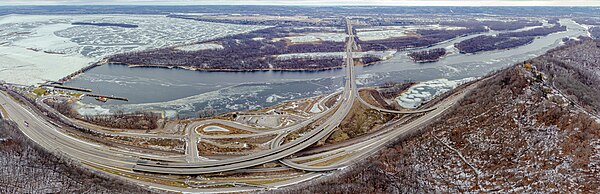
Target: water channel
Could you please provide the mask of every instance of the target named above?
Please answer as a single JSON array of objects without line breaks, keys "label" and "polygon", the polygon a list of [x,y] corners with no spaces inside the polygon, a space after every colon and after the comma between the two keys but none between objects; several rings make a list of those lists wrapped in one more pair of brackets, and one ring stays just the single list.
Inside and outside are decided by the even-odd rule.
[{"label": "water channel", "polygon": [[[206,107],[211,107],[220,112],[253,109],[270,106],[286,100],[298,99],[332,92],[342,87],[343,70],[314,71],[306,72],[297,71],[217,72],[192,71],[180,69],[152,68],[132,68],[122,65],[103,65],[87,72],[70,81],[66,85],[93,89],[95,93],[115,95],[130,98],[128,102],[116,101],[98,102],[91,98],[82,99],[83,108],[79,111],[86,114],[105,113],[116,110],[132,111],[141,110],[153,110],[164,111],[169,116],[179,115],[190,117]],[[423,81],[441,78],[456,79],[481,76],[491,72],[542,54],[548,50],[560,45],[565,37],[587,36],[587,29],[568,19],[564,19],[559,22],[567,27],[567,31],[537,38],[530,44],[512,49],[483,52],[475,54],[459,54],[453,44],[483,34],[476,34],[458,38],[435,45],[431,48],[445,48],[452,53],[438,62],[426,63],[415,63],[405,55],[409,52],[430,48],[412,49],[398,52],[391,59],[366,67],[357,67],[357,85],[362,86],[376,85],[389,81],[401,82],[406,80]],[[487,35],[500,32],[486,32]]]}]

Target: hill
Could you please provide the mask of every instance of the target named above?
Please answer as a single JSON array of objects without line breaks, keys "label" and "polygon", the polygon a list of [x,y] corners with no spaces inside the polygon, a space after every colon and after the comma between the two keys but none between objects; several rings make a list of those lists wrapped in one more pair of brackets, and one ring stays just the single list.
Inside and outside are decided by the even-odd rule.
[{"label": "hill", "polygon": [[600,124],[592,117],[598,106],[577,92],[592,95],[600,91],[592,75],[597,75],[598,55],[591,55],[598,51],[597,42],[586,40],[582,41],[572,41],[524,64],[519,64],[496,73],[488,79],[482,80],[477,88],[468,94],[453,110],[418,134],[399,140],[366,160],[340,173],[331,175],[313,182],[279,191],[283,193],[445,193],[468,192],[509,192],[513,193],[552,192],[598,193],[600,186]]}]

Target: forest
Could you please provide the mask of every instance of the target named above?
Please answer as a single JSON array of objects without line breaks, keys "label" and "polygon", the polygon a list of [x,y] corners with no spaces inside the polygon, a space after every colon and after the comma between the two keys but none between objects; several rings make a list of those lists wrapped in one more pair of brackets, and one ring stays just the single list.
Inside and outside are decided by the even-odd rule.
[{"label": "forest", "polygon": [[[267,23],[257,23],[253,21],[244,22],[241,24],[270,24],[274,27],[243,34],[234,35],[211,41],[209,43],[221,45],[223,49],[189,51],[179,50],[174,47],[116,54],[107,58],[108,63],[140,66],[183,67],[196,70],[231,71],[278,70],[319,70],[339,68],[343,65],[342,57],[334,58],[304,59],[291,61],[281,60],[276,60],[276,55],[295,53],[330,52],[344,52],[344,42],[323,41],[304,43],[296,43],[283,39],[277,41],[273,39],[316,32],[323,33],[340,33],[339,30],[324,28],[304,28],[296,26],[307,26],[303,23],[299,24],[289,23],[285,21],[266,20]],[[461,29],[452,30],[434,29],[418,29],[414,32],[418,35],[378,40],[361,41],[358,37],[357,42],[364,51],[381,51],[423,47],[427,47],[440,42],[463,36],[495,30],[514,30],[543,24],[538,21],[523,20],[505,21],[480,21],[469,19],[463,20],[438,22],[437,24],[450,26],[465,27]],[[550,23],[556,23],[554,27],[542,27],[520,32],[508,33],[501,34],[497,37],[489,36],[481,36],[458,43],[457,47],[464,53],[471,53],[490,50],[511,48],[527,44],[533,40],[533,36],[539,36],[566,29],[555,22],[559,20],[550,20]],[[383,26],[393,24],[398,25],[399,20],[391,18],[370,19],[357,19],[368,23],[362,25],[368,25],[376,23]],[[206,20],[203,16],[171,15],[168,17],[216,22],[225,22],[221,21]],[[361,61],[367,64],[382,60],[370,57]],[[339,23],[327,23],[322,25],[340,27],[344,25],[338,18]],[[431,57],[441,53],[436,52],[426,56]],[[413,22],[400,24],[402,25],[417,24]],[[426,22],[416,22],[420,24],[431,24]],[[234,20],[239,23],[243,20]]]},{"label": "forest", "polygon": [[589,111],[600,114],[600,80],[600,41],[596,40],[582,40],[569,42],[564,46],[558,47],[539,57],[533,59],[528,62],[533,64],[541,71],[545,73],[548,78],[552,81],[553,85],[568,95],[571,100],[574,100]]},{"label": "forest", "polygon": [[537,21],[523,20],[507,21],[485,20],[487,21],[469,20],[459,20],[457,21],[447,21],[439,23],[442,25],[455,26],[465,27],[478,26],[487,26],[490,30],[503,31],[511,30],[515,30],[527,27],[536,26],[541,26],[542,24],[541,22]]},{"label": "forest", "polygon": [[487,26],[489,29],[501,31],[508,30],[514,30],[532,26],[541,26],[542,22],[522,19],[502,21],[496,20],[477,20],[467,16],[464,17],[458,16],[450,20],[429,15],[425,16],[421,15],[410,17],[400,17],[380,15],[379,17],[375,17],[353,18],[353,20],[358,21],[358,23],[364,24],[368,26],[397,26],[420,25],[435,25],[437,24],[445,26],[453,26],[471,28],[477,26]]},{"label": "forest", "polygon": [[[324,18],[318,22],[307,21],[291,20],[274,19],[272,20],[252,20],[248,19],[244,20],[232,19],[228,19],[226,14],[221,18],[211,18],[199,16],[185,15],[172,14],[167,16],[167,17],[200,21],[208,22],[225,23],[237,24],[246,25],[253,25],[276,26],[340,26],[345,25],[339,19],[335,18],[330,19],[328,18]],[[253,15],[249,15],[252,17]]]},{"label": "forest", "polygon": [[566,27],[559,24],[555,24],[551,27],[540,27],[518,32],[509,32],[501,33],[496,36],[492,36],[484,35],[465,40],[455,44],[455,47],[459,49],[461,53],[475,53],[485,51],[508,49],[526,45],[532,42],[536,37],[541,36],[546,36],[553,33],[564,31],[566,31]]},{"label": "forest", "polygon": [[442,57],[446,55],[446,49],[442,48],[438,48],[434,49],[426,50],[422,51],[418,51],[410,53],[407,55],[412,59],[417,62],[433,62],[438,60]]},{"label": "forest", "polygon": [[475,53],[483,51],[487,51],[512,48],[525,45],[531,43],[534,39],[534,37],[524,37],[516,38],[510,37],[492,36],[483,35],[468,39],[455,44],[455,47],[459,49],[461,53]]},{"label": "forest", "polygon": [[398,38],[393,38],[381,40],[363,41],[358,40],[358,42],[364,50],[372,50],[381,51],[393,49],[400,49],[420,47],[425,47],[444,41],[461,36],[478,33],[488,31],[484,26],[470,26],[469,28],[460,30],[426,30],[420,29],[415,32],[420,36],[410,36]]},{"label": "forest", "polygon": [[77,119],[97,125],[106,127],[122,129],[141,129],[145,130],[158,128],[160,124],[159,125],[160,114],[148,112],[139,112],[125,113],[121,111],[118,111],[113,114],[99,115],[81,115],[74,109],[72,104],[66,100],[62,100],[48,99],[43,102],[45,103],[57,111],[65,116],[70,118]]},{"label": "forest", "polygon": [[600,19],[598,18],[585,17],[583,18],[574,18],[573,20],[578,23],[580,24],[589,25],[600,25]]},{"label": "forest", "polygon": [[551,27],[541,27],[519,32],[513,32],[501,33],[497,36],[506,37],[521,37],[542,36],[546,36],[553,33],[565,31],[567,30],[566,26],[556,25],[555,25]]},{"label": "forest", "polygon": [[593,38],[600,39],[600,27],[593,27],[589,29],[590,33]]},{"label": "forest", "polygon": [[[344,52],[344,42],[336,42],[324,41],[316,43],[299,43],[290,44],[284,40],[276,41],[271,41],[271,38],[282,37],[292,33],[303,33],[315,31],[312,29],[297,29],[281,27],[282,28],[271,28],[234,36],[227,37],[213,41],[218,43],[223,46],[223,49],[192,51],[183,51],[172,48],[164,48],[146,51],[119,54],[111,56],[108,60],[109,63],[135,65],[164,66],[180,66],[191,67],[201,70],[215,70],[234,71],[257,70],[320,70],[325,69],[338,68],[342,66],[343,62],[342,58],[331,58],[309,59],[289,61],[285,60],[276,60],[275,55],[291,53],[330,52]],[[257,37],[261,37],[264,39],[253,39]]]}]

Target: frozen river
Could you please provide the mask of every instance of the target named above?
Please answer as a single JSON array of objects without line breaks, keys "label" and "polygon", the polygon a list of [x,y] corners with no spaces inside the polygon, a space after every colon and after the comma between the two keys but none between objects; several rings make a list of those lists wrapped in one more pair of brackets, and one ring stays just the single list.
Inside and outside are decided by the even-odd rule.
[{"label": "frozen river", "polygon": [[[105,65],[92,69],[66,85],[89,88],[98,93],[128,97],[130,102],[110,101],[104,104],[91,99],[85,99],[83,103],[101,107],[82,109],[86,111],[96,111],[104,109],[114,110],[119,109],[127,111],[140,110],[163,110],[173,116],[175,112],[185,116],[194,116],[196,112],[208,106],[212,107],[221,112],[260,108],[276,104],[286,100],[303,98],[332,92],[341,88],[343,70],[336,70],[309,72],[292,72],[270,71],[248,72],[206,72],[177,69],[149,68],[131,68],[121,65]],[[563,38],[583,36],[587,35],[586,29],[569,19],[560,21],[562,25],[567,26],[568,31],[553,34],[535,39],[533,43],[513,49],[484,52],[473,54],[459,54],[453,45],[458,42],[481,34],[463,37],[439,44],[433,47],[447,48],[451,52],[455,52],[438,62],[421,64],[412,62],[406,55],[407,51],[396,53],[392,59],[367,67],[357,67],[357,80],[359,85],[374,85],[389,81],[423,81],[441,78],[456,79],[481,76],[491,72],[542,54],[548,50],[560,45]],[[484,34],[493,34],[499,32],[490,32]]]},{"label": "frozen river", "polygon": [[[64,15],[10,15],[0,16],[0,79],[7,82],[28,85],[36,84],[48,80],[57,80],[105,57],[112,54],[158,48],[215,39],[229,35],[238,34],[265,28],[266,26],[241,25],[193,21],[171,18],[161,15],[110,15],[98,14]],[[84,25],[73,25],[81,22],[86,23],[100,23],[119,24],[110,26]],[[128,25],[137,26],[132,28],[119,27],[118,25]]]}]

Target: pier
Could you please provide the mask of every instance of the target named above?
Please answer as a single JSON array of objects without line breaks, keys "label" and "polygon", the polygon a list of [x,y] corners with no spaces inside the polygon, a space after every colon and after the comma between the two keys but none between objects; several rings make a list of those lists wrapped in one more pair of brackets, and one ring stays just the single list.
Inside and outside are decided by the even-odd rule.
[{"label": "pier", "polygon": [[106,64],[107,59],[103,59],[99,61],[85,67],[62,78],[57,81],[63,83],[68,81],[82,73],[83,73],[93,68],[101,65]]},{"label": "pier", "polygon": [[82,92],[92,92],[92,90],[90,89],[84,88],[80,88],[67,86],[59,85],[43,84],[42,86],[48,87],[52,87],[62,89],[77,91]]},{"label": "pier", "polygon": [[115,100],[128,101],[128,98],[122,97],[108,96],[96,94],[85,94],[85,96],[95,97],[101,101],[106,101],[101,99],[111,99]]}]

